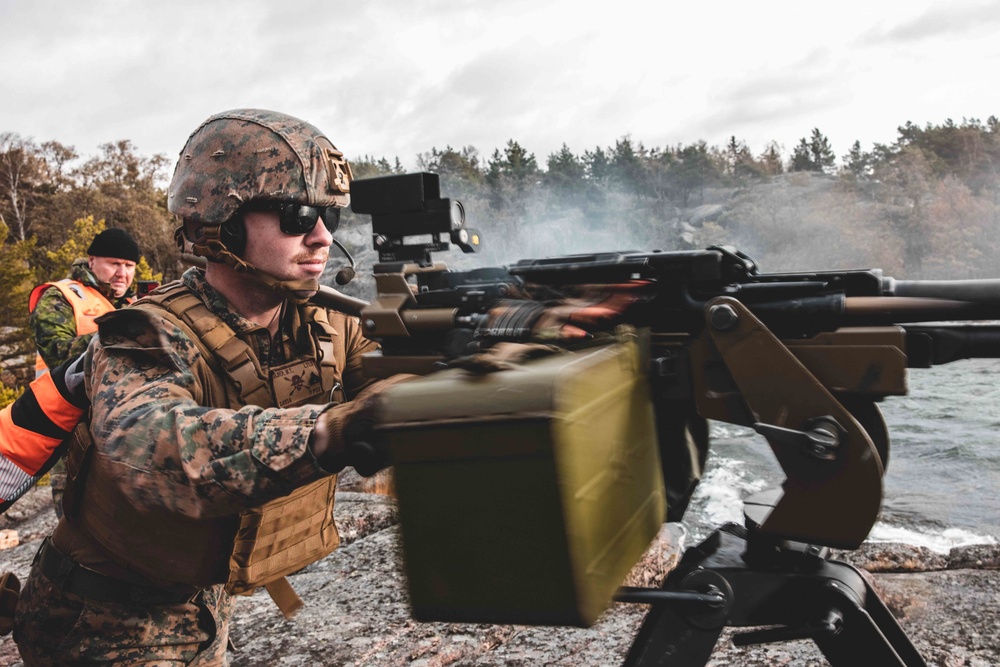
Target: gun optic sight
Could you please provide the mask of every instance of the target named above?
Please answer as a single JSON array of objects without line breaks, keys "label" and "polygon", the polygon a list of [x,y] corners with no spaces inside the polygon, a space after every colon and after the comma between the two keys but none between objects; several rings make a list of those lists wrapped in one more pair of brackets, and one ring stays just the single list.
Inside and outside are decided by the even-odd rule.
[{"label": "gun optic sight", "polygon": [[[480,233],[466,228],[464,207],[459,201],[440,197],[439,176],[433,173],[422,172],[412,174],[394,175],[354,181],[351,187],[352,211],[372,215],[373,247],[378,251],[380,262],[416,262],[426,267],[431,264],[430,253],[448,249],[450,241],[467,253],[475,252],[480,244]],[[431,241],[406,242],[406,237],[431,235]]]}]

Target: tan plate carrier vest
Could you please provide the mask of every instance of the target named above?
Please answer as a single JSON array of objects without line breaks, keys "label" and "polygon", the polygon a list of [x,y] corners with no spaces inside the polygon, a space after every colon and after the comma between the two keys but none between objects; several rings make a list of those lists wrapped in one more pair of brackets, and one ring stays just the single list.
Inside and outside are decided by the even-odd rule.
[{"label": "tan plate carrier vest", "polygon": [[[246,594],[263,585],[287,618],[303,604],[284,577],[331,553],[340,543],[333,517],[335,474],[292,490],[288,494],[236,515],[197,520],[164,511],[140,512],[125,497],[92,451],[93,443],[88,424],[83,422],[74,434],[67,457],[67,471],[72,484],[85,479],[81,492],[66,492],[66,514],[75,518],[117,563],[161,583],[191,585],[200,589],[224,582],[229,593]],[[203,405],[236,409],[248,405],[271,407],[277,402],[272,387],[252,349],[196,296],[182,285],[163,288],[134,307],[149,310],[178,325],[198,345],[207,363],[192,367],[204,390]],[[328,401],[335,386],[336,369],[345,367],[347,359],[337,359],[334,332],[324,309],[310,305],[299,306],[301,319],[310,328],[312,355],[320,371],[323,392],[318,402]]]}]

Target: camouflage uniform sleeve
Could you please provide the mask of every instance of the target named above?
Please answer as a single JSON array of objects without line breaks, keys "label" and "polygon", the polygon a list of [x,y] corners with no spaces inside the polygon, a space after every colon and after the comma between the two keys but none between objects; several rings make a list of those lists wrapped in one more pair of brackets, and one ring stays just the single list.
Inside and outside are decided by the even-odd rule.
[{"label": "camouflage uniform sleeve", "polygon": [[93,334],[77,336],[75,316],[72,306],[57,289],[49,288],[43,293],[29,318],[29,322],[37,349],[48,367],[53,368],[69,360],[77,357],[85,351]]},{"label": "camouflage uniform sleeve", "polygon": [[317,416],[324,406],[312,405],[283,409],[249,406],[236,410],[201,406],[205,387],[198,377],[205,367],[198,347],[175,325],[141,310],[127,309],[104,316],[100,321],[100,336],[87,355],[86,377],[93,404],[91,426],[97,453],[108,465],[123,492],[139,507],[164,509],[195,518],[228,515],[259,504],[327,474],[319,466],[307,445]]},{"label": "camouflage uniform sleeve", "polygon": [[380,347],[376,342],[364,337],[359,318],[341,315],[342,319],[334,324],[342,333],[345,340],[346,350],[346,366],[342,374],[344,386],[349,397],[355,396],[363,389],[373,383],[376,379],[366,377],[362,369],[362,355],[376,350]]}]

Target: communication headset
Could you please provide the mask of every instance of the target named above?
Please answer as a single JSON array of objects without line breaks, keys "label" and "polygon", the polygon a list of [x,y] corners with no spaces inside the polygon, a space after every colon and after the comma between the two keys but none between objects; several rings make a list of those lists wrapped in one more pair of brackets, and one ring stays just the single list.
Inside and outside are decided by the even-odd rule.
[{"label": "communication headset", "polygon": [[246,245],[246,228],[242,214],[233,216],[220,227],[219,234],[220,241],[235,255],[242,258]]}]

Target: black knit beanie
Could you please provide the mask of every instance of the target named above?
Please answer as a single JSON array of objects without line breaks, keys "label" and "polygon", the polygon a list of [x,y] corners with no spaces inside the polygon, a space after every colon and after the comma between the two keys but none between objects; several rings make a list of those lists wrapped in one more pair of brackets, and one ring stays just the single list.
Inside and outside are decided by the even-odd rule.
[{"label": "black knit beanie", "polygon": [[140,256],[138,244],[126,230],[119,228],[109,228],[98,234],[87,249],[87,254],[91,256],[108,257],[122,259],[138,263]]}]

